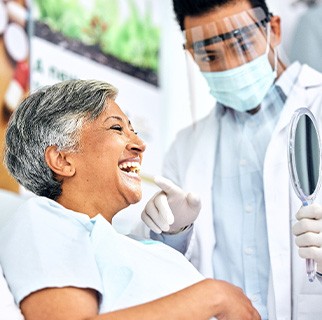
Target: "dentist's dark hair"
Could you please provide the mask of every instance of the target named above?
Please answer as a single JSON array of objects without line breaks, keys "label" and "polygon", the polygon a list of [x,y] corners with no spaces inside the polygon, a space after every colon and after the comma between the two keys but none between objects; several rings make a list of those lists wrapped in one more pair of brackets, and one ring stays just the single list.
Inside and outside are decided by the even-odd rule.
[{"label": "dentist's dark hair", "polygon": [[13,114],[9,122],[6,134],[6,141],[4,162],[10,173],[22,186],[36,194],[55,200],[59,197],[62,191],[61,184],[47,164],[45,158],[45,151],[47,147],[55,145],[59,151],[75,152],[79,151],[80,131],[85,123],[95,120],[109,105],[108,101],[116,98],[118,90],[107,82],[92,80],[69,80],[49,86],[44,87],[33,93],[23,101]]},{"label": "dentist's dark hair", "polygon": [[[193,17],[200,16],[214,9],[218,9],[227,5],[237,3],[241,0],[173,0],[173,7],[176,17],[178,23],[182,31],[184,30],[184,21],[185,17],[189,16]],[[257,7],[261,7],[267,16],[269,12],[266,1],[256,0],[247,0],[253,8]]]}]

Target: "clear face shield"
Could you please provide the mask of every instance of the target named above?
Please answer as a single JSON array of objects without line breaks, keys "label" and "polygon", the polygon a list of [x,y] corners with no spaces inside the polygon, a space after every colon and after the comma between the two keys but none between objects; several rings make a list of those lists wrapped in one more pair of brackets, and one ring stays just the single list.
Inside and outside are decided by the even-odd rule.
[{"label": "clear face shield", "polygon": [[267,15],[262,8],[257,7],[223,19],[189,29],[185,30],[184,35],[186,41],[184,47],[189,51],[202,72],[215,72],[229,70],[235,68],[252,61],[268,52],[269,47],[269,32],[268,23],[270,22],[271,14]]}]

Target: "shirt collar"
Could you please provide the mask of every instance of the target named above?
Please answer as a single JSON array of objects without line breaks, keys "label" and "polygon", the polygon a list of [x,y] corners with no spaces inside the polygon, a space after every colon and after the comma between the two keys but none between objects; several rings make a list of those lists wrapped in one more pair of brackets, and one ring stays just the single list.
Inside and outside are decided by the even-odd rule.
[{"label": "shirt collar", "polygon": [[286,97],[288,96],[291,91],[293,86],[297,79],[301,69],[301,64],[298,62],[294,62],[294,63],[290,65],[287,69],[287,73],[285,70],[280,76],[275,83],[275,86],[279,87],[282,91]]}]

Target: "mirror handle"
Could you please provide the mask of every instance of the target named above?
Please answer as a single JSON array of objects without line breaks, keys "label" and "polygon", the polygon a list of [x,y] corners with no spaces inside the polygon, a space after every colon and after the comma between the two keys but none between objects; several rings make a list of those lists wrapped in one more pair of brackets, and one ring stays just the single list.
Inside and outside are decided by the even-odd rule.
[{"label": "mirror handle", "polygon": [[[316,264],[314,260],[315,259],[306,259],[306,269],[308,278],[310,282],[313,282],[315,278],[316,274]],[[304,201],[303,202],[303,206],[307,206],[314,202],[312,200],[312,199]]]},{"label": "mirror handle", "polygon": [[310,282],[313,282],[315,278],[316,274],[315,269],[316,271],[315,263],[314,259],[306,259],[306,269],[308,278]]}]

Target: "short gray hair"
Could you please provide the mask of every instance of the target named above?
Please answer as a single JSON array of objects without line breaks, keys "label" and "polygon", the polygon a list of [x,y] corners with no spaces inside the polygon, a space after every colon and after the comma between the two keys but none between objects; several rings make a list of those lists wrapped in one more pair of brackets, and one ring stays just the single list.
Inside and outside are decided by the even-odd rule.
[{"label": "short gray hair", "polygon": [[70,152],[77,152],[79,147],[80,131],[85,123],[95,120],[106,108],[108,99],[115,100],[118,92],[116,88],[110,84],[102,81],[92,80],[69,80],[41,88],[27,97],[16,110],[9,122],[6,134],[6,141],[4,162],[9,171],[18,182],[27,189],[38,195],[47,197],[56,200],[62,192],[61,182],[56,179],[54,174],[45,161],[45,152],[46,148],[53,145],[57,146],[58,150]]}]

